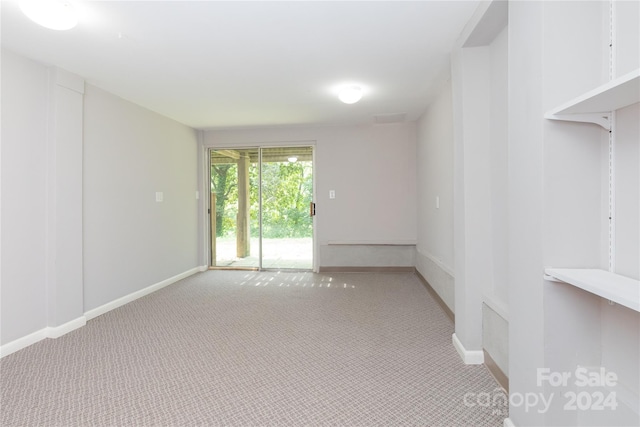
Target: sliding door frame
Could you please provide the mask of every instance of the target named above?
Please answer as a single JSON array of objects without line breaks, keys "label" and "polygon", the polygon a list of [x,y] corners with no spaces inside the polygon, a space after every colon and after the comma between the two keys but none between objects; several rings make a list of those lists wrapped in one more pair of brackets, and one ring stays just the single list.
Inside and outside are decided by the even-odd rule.
[{"label": "sliding door frame", "polygon": [[[260,231],[258,248],[259,252],[259,262],[257,268],[248,268],[245,270],[253,270],[264,271],[273,269],[264,269],[262,264],[263,258],[262,249],[262,228],[263,224],[262,211],[262,150],[272,148],[284,148],[307,147],[311,148],[312,156],[312,199],[314,203],[317,199],[316,141],[290,141],[292,142],[260,143],[243,145],[227,144],[223,144],[207,145],[203,146],[206,166],[203,172],[203,183],[205,183],[203,194],[206,198],[206,203],[203,203],[204,219],[201,235],[205,237],[204,248],[206,263],[209,269],[214,269],[219,268],[212,265],[211,238],[212,240],[211,217],[212,210],[211,203],[211,151],[228,149],[233,150],[244,150],[257,149],[259,161],[259,175],[260,184],[258,189],[259,213],[259,227]],[[312,271],[318,273],[317,218],[315,214],[312,219],[313,228],[312,239]]]}]

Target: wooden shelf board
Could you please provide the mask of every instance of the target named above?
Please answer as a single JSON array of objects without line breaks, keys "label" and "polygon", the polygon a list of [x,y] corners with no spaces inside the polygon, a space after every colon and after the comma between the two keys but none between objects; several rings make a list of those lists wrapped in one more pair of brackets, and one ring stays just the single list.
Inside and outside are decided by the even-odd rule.
[{"label": "wooden shelf board", "polygon": [[612,111],[640,102],[640,68],[629,73],[590,91],[548,112],[545,116],[547,118],[558,119],[562,120],[564,115],[579,114],[606,113]]},{"label": "wooden shelf board", "polygon": [[544,273],[558,280],[569,284],[634,310],[640,313],[640,281],[599,269],[581,269],[547,268]]}]

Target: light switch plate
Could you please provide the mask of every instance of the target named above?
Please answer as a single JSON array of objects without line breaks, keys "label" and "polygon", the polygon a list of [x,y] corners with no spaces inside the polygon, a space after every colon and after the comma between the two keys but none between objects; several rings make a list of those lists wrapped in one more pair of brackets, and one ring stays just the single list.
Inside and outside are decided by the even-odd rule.
[{"label": "light switch plate", "polygon": [[156,202],[163,202],[163,192],[156,192]]}]

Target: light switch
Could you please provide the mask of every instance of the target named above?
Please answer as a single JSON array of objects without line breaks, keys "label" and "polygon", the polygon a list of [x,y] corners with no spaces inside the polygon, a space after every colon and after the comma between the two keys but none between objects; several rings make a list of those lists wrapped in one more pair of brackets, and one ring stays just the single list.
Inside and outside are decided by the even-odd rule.
[{"label": "light switch", "polygon": [[335,199],[335,190],[330,190],[329,193],[329,198],[331,199]]},{"label": "light switch", "polygon": [[163,192],[156,192],[156,202],[163,202]]},{"label": "light switch", "polygon": [[200,191],[196,191],[195,194],[196,200],[199,200],[200,197],[199,192]]},{"label": "light switch", "polygon": [[439,209],[440,206],[438,205],[440,205],[439,196],[436,196],[436,209]]}]

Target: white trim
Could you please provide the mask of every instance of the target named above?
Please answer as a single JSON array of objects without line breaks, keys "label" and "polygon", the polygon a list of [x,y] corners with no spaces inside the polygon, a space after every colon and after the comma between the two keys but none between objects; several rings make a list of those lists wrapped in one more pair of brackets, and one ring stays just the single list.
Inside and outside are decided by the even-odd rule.
[{"label": "white trim", "polygon": [[172,277],[117,299],[94,309],[85,312],[85,316],[87,320],[93,319],[105,313],[149,294],[176,282],[204,270],[201,269],[206,269],[206,266],[198,266]]},{"label": "white trim", "polygon": [[208,268],[210,264],[211,257],[210,250],[210,225],[209,208],[211,191],[210,186],[210,176],[207,180],[208,171],[210,171],[210,162],[209,149],[204,146],[205,135],[203,130],[197,130],[198,137],[199,157],[199,178],[200,198],[199,203],[201,222],[199,219],[198,230],[199,238],[202,238],[201,245],[202,252],[200,261]]},{"label": "white trim", "polygon": [[326,245],[331,245],[372,246],[414,246],[417,244],[416,240],[355,240],[352,241],[348,240],[330,240],[332,241],[327,241]]},{"label": "white trim", "polygon": [[[317,146],[317,139],[289,140],[291,141],[277,139],[273,141],[268,141],[249,143],[238,141],[232,141],[222,142],[218,141],[211,143],[207,143],[207,133],[215,131],[219,131],[223,132],[231,130],[256,130],[255,127],[236,127],[232,128],[205,129],[203,144],[205,148],[216,150],[223,149],[245,149],[268,148],[295,147]],[[289,126],[282,126],[286,129]]]},{"label": "white trim", "polygon": [[76,92],[80,94],[85,94],[85,82],[83,78],[77,75],[63,69],[55,67],[51,67],[55,77],[55,83],[56,85]]},{"label": "white trim", "polygon": [[423,252],[417,245],[416,248],[416,252],[420,255],[428,259],[435,264],[442,270],[450,276],[455,279],[455,275],[454,271],[445,264],[444,264],[442,260],[434,256],[427,252]]},{"label": "white trim", "polygon": [[37,342],[47,338],[47,327],[37,331],[23,337],[19,338],[4,345],[0,346],[0,358],[4,357],[17,351],[27,347]]},{"label": "white trim", "polygon": [[68,333],[85,325],[87,320],[84,315],[62,325],[51,327],[46,327],[23,337],[19,338],[4,345],[0,346],[0,358],[2,358],[47,338],[58,338]]},{"label": "white trim", "polygon": [[501,301],[496,298],[495,299],[495,295],[489,294],[485,294],[483,297],[483,303],[490,309],[496,313],[505,320],[508,321],[509,317],[507,306]]},{"label": "white trim", "polygon": [[512,420],[509,418],[505,418],[503,422],[503,427],[516,427]]},{"label": "white trim", "polygon": [[455,348],[465,364],[470,365],[478,365],[484,363],[484,354],[482,350],[472,351],[466,350],[461,342],[454,333],[452,336],[452,341]]},{"label": "white trim", "polygon": [[76,329],[78,329],[86,325],[87,318],[85,316],[81,316],[60,326],[52,327],[46,327],[46,338],[58,338]]},{"label": "white trim", "polygon": [[460,36],[456,42],[455,48],[465,48],[485,46],[489,45],[507,24],[508,16],[508,2],[497,0],[485,0],[480,2],[474,13],[465,26]]},{"label": "white trim", "polygon": [[[314,273],[319,273],[320,269],[319,254],[320,250],[317,230],[318,226],[317,215],[313,214],[312,219],[312,268]],[[310,146],[312,151],[312,203],[318,203],[317,188],[317,184],[318,178],[316,160],[316,150],[317,146],[315,144]]]},{"label": "white trim", "polygon": [[74,330],[85,326],[87,321],[118,307],[167,286],[196,273],[206,271],[209,266],[203,265],[189,270],[143,289],[84,313],[84,316],[81,316],[62,325],[46,327],[23,337],[19,338],[4,345],[0,346],[0,358],[1,358],[27,347],[46,338],[58,338]]}]

